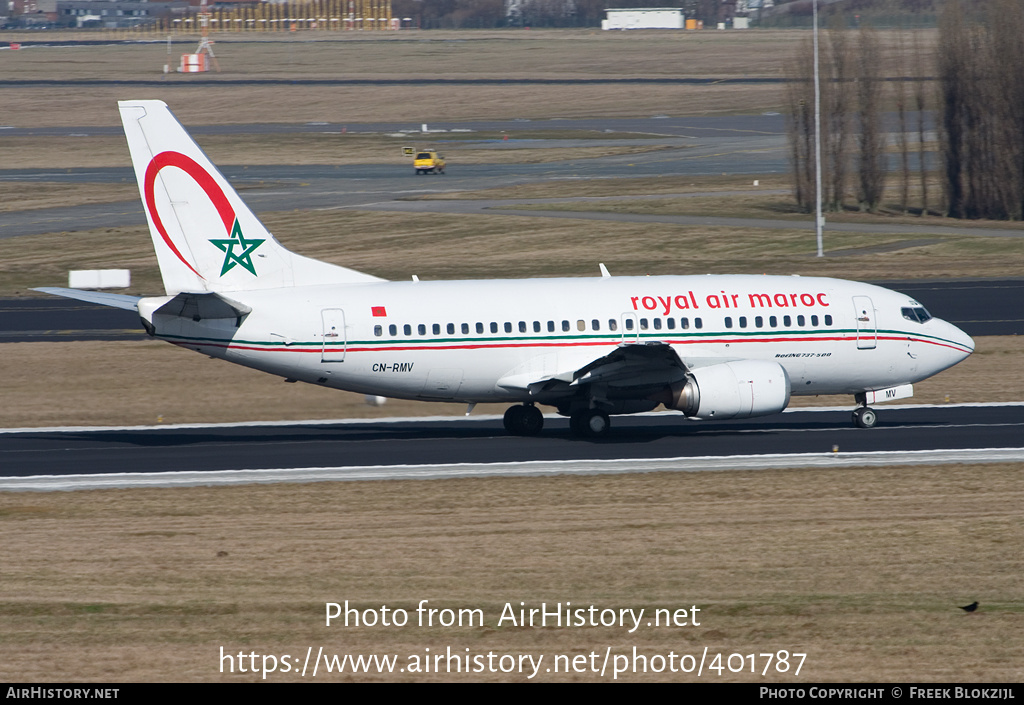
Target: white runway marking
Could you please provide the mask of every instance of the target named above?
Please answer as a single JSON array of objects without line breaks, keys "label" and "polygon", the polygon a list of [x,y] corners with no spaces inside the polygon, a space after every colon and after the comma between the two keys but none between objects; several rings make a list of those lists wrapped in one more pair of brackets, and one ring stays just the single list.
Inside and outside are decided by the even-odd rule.
[{"label": "white runway marking", "polygon": [[216,486],[262,483],[429,479],[609,474],[648,472],[691,472],[801,468],[830,468],[922,464],[964,464],[1024,461],[1024,448],[995,448],[990,449],[906,451],[886,451],[855,453],[818,453],[683,457],[650,459],[538,461],[512,463],[295,468],[191,472],[97,474],[72,476],[36,476],[0,479],[0,491],[50,491],[118,488]]}]

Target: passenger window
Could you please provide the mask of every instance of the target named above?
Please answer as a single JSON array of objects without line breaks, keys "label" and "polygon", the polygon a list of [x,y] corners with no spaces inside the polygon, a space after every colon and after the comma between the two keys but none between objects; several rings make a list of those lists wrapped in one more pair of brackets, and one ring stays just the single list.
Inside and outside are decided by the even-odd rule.
[{"label": "passenger window", "polygon": [[741,316],[740,318],[739,316],[739,327],[742,328],[746,328],[747,326],[747,319],[745,316]]},{"label": "passenger window", "polygon": [[811,318],[811,325],[813,326],[817,326],[818,324],[818,316],[816,315],[812,315]]},{"label": "passenger window", "polygon": [[778,320],[776,316],[770,316],[769,321],[770,327],[775,328],[776,328],[778,324]]},{"label": "passenger window", "polygon": [[570,329],[570,324],[568,320],[563,320],[562,323],[562,331],[567,333]]},{"label": "passenger window", "polygon": [[698,329],[702,329],[703,325],[702,323],[702,319],[699,317],[695,319],[695,328]]},{"label": "passenger window", "polygon": [[802,315],[798,315],[797,318],[797,324],[800,328],[805,326],[805,317]]},{"label": "passenger window", "polygon": [[436,323],[432,325],[432,334],[435,335],[439,335],[441,330],[440,326],[441,325]]},{"label": "passenger window", "polygon": [[455,333],[455,325],[452,323],[448,323],[446,329],[448,334],[450,334],[450,335]]},{"label": "passenger window", "polygon": [[833,320],[831,315],[825,315],[824,318],[825,325],[830,326],[833,324]]},{"label": "passenger window", "polygon": [[547,323],[547,328],[548,332],[554,332],[555,330],[555,322],[549,320]]},{"label": "passenger window", "polygon": [[463,334],[469,334],[470,330],[469,324],[467,323],[462,323],[461,326],[461,330]]},{"label": "passenger window", "polygon": [[662,326],[662,321],[660,318],[657,318],[653,319],[653,328],[656,330],[661,330]]},{"label": "passenger window", "polygon": [[609,319],[609,330],[613,332],[617,330],[617,321],[614,319]]},{"label": "passenger window", "polygon": [[792,326],[792,320],[791,316],[787,315],[783,317],[783,323],[784,327],[788,327],[787,328]]},{"label": "passenger window", "polygon": [[528,332],[527,331],[527,323],[524,321],[520,321],[519,324],[519,332],[524,333]]},{"label": "passenger window", "polygon": [[666,325],[667,329],[672,330],[676,329],[675,328],[675,319],[673,318],[667,318],[666,321]]},{"label": "passenger window", "polygon": [[539,321],[534,321],[533,324],[533,328],[534,332],[539,333],[540,333],[542,329],[541,324]]},{"label": "passenger window", "polygon": [[374,335],[378,337],[382,336],[383,332],[383,329],[381,325],[376,325],[374,328]]},{"label": "passenger window", "polygon": [[592,330],[595,331],[599,331],[600,329],[600,321],[597,319],[593,319],[592,322]]},{"label": "passenger window", "polygon": [[504,325],[504,331],[507,333],[511,333],[513,329],[511,322],[505,322]]},{"label": "passenger window", "polygon": [[726,317],[725,320],[725,328],[730,329],[733,327],[733,322],[731,317]]},{"label": "passenger window", "polygon": [[581,332],[587,331],[586,330],[586,324],[584,320],[580,319],[577,322],[577,330]]},{"label": "passenger window", "polygon": [[476,325],[476,332],[479,334],[483,334],[485,330],[484,325],[482,322],[477,322]]},{"label": "passenger window", "polygon": [[631,332],[634,328],[634,323],[632,318],[626,318],[624,322],[626,330],[630,330]]},{"label": "passenger window", "polygon": [[763,326],[763,318],[762,316],[759,316],[755,317],[755,327],[758,328],[762,328]]},{"label": "passenger window", "polygon": [[684,317],[680,319],[680,327],[685,330],[689,328],[689,319],[686,317]]},{"label": "passenger window", "polygon": [[495,322],[491,322],[490,325],[490,332],[493,333],[497,333],[498,331],[498,324]]},{"label": "passenger window", "polygon": [[406,323],[403,327],[403,331],[404,335],[409,336],[413,335],[412,334],[412,330],[411,325],[407,324]]},{"label": "passenger window", "polygon": [[397,336],[397,326],[393,324],[392,323],[389,327],[389,335],[392,336]]},{"label": "passenger window", "polygon": [[422,335],[426,335],[427,329],[425,324],[418,324],[418,334],[422,336]]},{"label": "passenger window", "polygon": [[644,318],[641,318],[639,322],[640,328],[642,330],[647,330],[648,328],[648,319]]}]

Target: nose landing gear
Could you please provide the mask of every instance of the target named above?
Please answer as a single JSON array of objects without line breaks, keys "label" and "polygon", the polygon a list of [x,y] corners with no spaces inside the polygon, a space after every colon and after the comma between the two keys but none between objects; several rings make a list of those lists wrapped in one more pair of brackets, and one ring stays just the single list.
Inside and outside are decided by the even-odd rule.
[{"label": "nose landing gear", "polygon": [[855,410],[852,415],[853,424],[860,428],[871,428],[875,426],[877,422],[877,415],[875,411],[869,407],[864,406]]}]

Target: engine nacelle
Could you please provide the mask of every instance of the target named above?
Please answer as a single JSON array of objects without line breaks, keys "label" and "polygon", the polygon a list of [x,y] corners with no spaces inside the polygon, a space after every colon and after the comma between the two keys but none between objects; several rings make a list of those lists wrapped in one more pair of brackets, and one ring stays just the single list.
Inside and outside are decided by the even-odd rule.
[{"label": "engine nacelle", "polygon": [[666,403],[667,407],[681,411],[688,416],[703,419],[719,419],[746,418],[782,412],[788,404],[791,391],[790,381],[786,370],[776,362],[756,360],[741,360],[698,368],[689,373],[688,378],[673,385],[670,389],[670,401]]}]

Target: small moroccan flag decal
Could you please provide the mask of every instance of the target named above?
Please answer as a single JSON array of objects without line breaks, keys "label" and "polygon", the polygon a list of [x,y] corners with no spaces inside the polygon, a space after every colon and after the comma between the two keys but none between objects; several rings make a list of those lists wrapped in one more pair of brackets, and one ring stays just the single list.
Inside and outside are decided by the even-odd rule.
[{"label": "small moroccan flag decal", "polygon": [[372,317],[387,317],[386,309],[384,306],[371,306]]}]

